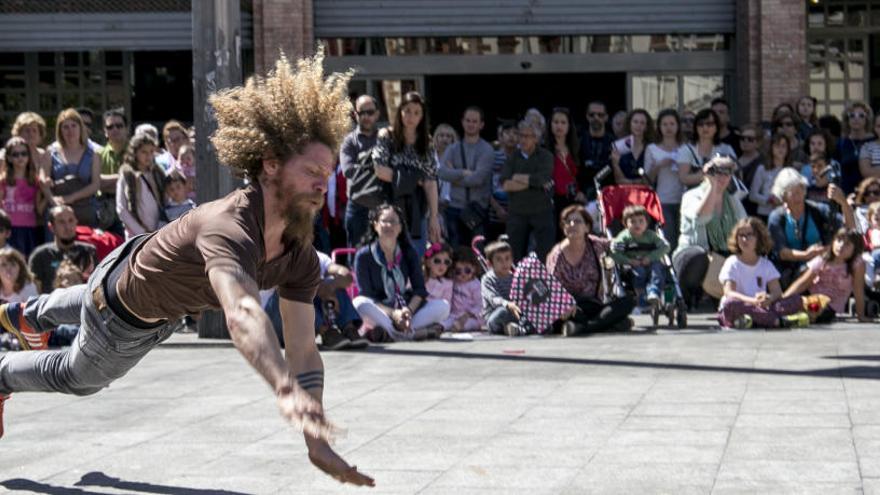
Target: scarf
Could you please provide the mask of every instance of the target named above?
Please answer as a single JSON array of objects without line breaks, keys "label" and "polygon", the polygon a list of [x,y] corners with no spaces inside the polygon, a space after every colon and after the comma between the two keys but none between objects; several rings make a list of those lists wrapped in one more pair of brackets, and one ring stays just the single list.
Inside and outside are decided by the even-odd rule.
[{"label": "scarf", "polygon": [[390,262],[386,261],[384,254],[379,245],[378,240],[369,247],[374,260],[382,269],[381,275],[384,289],[386,296],[382,302],[391,307],[397,309],[401,308],[406,305],[403,295],[406,284],[406,279],[401,268],[402,253],[399,246],[395,246],[394,257]]},{"label": "scarf", "polygon": [[734,207],[732,202],[734,198],[726,191],[723,195],[723,202],[721,216],[713,216],[712,220],[706,225],[707,235],[710,251],[719,252],[728,252],[727,241],[728,235],[732,231],[736,224],[737,220]]}]

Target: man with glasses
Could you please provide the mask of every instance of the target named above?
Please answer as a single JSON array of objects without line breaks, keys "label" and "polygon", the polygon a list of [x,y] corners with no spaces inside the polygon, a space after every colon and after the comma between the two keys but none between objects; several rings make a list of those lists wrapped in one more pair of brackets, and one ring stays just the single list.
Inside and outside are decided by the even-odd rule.
[{"label": "man with glasses", "polygon": [[537,146],[542,131],[526,120],[519,122],[519,149],[506,163],[502,170],[501,177],[503,189],[509,193],[509,213],[507,225],[507,232],[514,255],[514,260],[518,262],[528,254],[529,236],[534,236],[536,253],[543,263],[555,240],[556,229],[552,196],[549,186],[552,182],[553,156],[547,149]]},{"label": "man with glasses", "polygon": [[103,116],[104,128],[104,134],[107,139],[107,144],[98,155],[101,159],[102,166],[101,179],[101,189],[102,193],[115,194],[118,177],[118,171],[122,164],[128,141],[128,133],[127,120],[122,109],[112,109],[105,112]]},{"label": "man with glasses", "polygon": [[369,95],[362,95],[356,101],[353,116],[357,124],[356,128],[344,138],[339,155],[340,166],[347,181],[347,202],[344,220],[344,228],[346,232],[348,247],[357,247],[360,243],[369,226],[368,216],[371,205],[363,205],[351,199],[360,192],[359,188],[367,184],[356,184],[354,180],[356,170],[359,164],[363,164],[370,156],[370,152],[377,142],[378,129],[377,124],[380,114],[376,99]]},{"label": "man with glasses", "polygon": [[605,104],[600,101],[593,101],[588,104],[586,116],[588,121],[588,126],[582,134],[580,140],[580,156],[584,164],[585,183],[592,185],[594,176],[606,166],[610,166],[610,156],[612,144],[615,138],[607,129],[608,115]]}]

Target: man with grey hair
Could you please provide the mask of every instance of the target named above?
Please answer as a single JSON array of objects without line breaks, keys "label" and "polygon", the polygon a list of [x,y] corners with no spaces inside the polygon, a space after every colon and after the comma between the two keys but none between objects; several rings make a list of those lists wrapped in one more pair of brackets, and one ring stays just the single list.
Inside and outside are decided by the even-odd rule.
[{"label": "man with grey hair", "polygon": [[352,116],[357,122],[356,128],[345,137],[340,149],[339,156],[340,166],[347,181],[347,202],[344,220],[344,227],[347,237],[347,243],[349,247],[357,247],[369,227],[368,216],[370,208],[381,202],[374,204],[369,202],[369,197],[380,198],[381,194],[368,194],[367,187],[380,188],[382,183],[376,181],[370,182],[362,182],[355,177],[361,167],[367,165],[365,159],[370,156],[370,152],[377,142],[377,122],[380,115],[376,99],[369,95],[362,95],[355,101],[355,109]]},{"label": "man with grey hair", "polygon": [[537,255],[543,262],[553,245],[555,238],[555,223],[552,197],[547,187],[552,183],[553,155],[547,150],[538,146],[541,135],[541,129],[531,121],[523,120],[518,124],[519,136],[519,149],[506,162],[501,173],[502,188],[509,193],[509,213],[507,225],[507,233],[514,252],[514,259],[518,261],[527,255],[529,236],[534,235]]},{"label": "man with grey hair", "polygon": [[447,147],[438,170],[439,177],[450,184],[450,203],[444,212],[449,242],[452,246],[469,245],[471,236],[485,233],[485,222],[488,217],[488,199],[491,193],[491,182],[494,157],[494,151],[491,145],[479,136],[484,126],[483,112],[479,107],[472,106],[465,109],[462,119],[463,139]]}]

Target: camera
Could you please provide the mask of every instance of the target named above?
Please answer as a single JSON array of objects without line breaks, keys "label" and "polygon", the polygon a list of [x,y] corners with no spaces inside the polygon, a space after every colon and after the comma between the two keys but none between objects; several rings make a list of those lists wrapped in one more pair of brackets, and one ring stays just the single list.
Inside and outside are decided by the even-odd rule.
[{"label": "camera", "polygon": [[835,161],[830,164],[824,168],[820,174],[821,177],[828,181],[828,183],[833,184],[840,186],[842,180],[842,176],[839,164]]}]

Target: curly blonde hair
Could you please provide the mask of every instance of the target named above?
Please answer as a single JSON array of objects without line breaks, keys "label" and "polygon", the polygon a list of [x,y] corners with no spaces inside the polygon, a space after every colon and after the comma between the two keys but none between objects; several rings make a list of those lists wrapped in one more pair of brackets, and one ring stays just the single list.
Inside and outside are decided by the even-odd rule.
[{"label": "curly blonde hair", "polygon": [[210,137],[220,161],[234,170],[236,174],[254,180],[259,178],[264,159],[277,159],[283,161],[300,152],[311,142],[321,142],[336,151],[345,135],[350,131],[352,106],[348,97],[348,83],[353,74],[351,70],[345,73],[334,73],[325,78],[322,64],[324,56],[323,46],[319,46],[316,56],[298,60],[295,68],[282,53],[273,70],[265,77],[250,77],[245,85],[221,91],[211,96],[209,100],[214,109],[219,129]]}]

